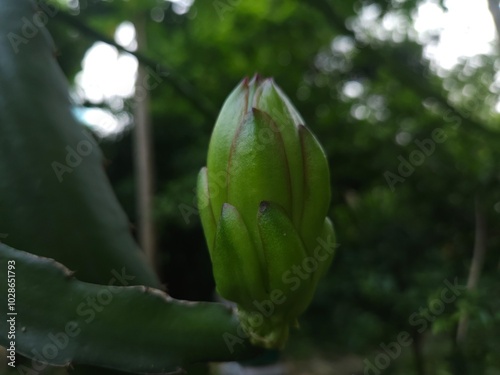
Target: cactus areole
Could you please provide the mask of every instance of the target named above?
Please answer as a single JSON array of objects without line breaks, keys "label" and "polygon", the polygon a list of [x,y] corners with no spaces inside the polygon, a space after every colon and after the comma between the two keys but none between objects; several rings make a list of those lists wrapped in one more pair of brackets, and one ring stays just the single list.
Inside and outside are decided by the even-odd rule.
[{"label": "cactus areole", "polygon": [[207,165],[199,173],[197,191],[199,211],[212,262],[217,291],[223,297],[237,304],[237,312],[244,331],[254,344],[268,348],[282,348],[287,340],[290,326],[297,326],[297,319],[310,303],[319,280],[331,263],[335,241],[332,223],[326,216],[330,201],[329,169],[326,157],[320,145],[288,98],[272,80],[256,76],[249,80],[245,78],[226,99],[213,130],[209,147]]}]

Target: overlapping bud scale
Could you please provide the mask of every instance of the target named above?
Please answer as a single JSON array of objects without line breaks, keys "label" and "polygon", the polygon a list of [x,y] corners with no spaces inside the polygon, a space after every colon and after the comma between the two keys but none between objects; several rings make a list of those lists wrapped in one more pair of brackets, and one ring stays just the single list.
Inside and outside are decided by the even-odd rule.
[{"label": "overlapping bud scale", "polygon": [[[330,201],[329,169],[323,150],[287,97],[273,81],[255,76],[252,80],[244,79],[229,96],[223,106],[213,131],[209,147],[207,166],[200,171],[198,182],[198,203],[203,227],[212,262],[217,291],[225,298],[237,304],[240,319],[252,342],[265,347],[278,348],[283,346],[288,336],[289,327],[295,325],[297,318],[309,305],[319,278],[329,266],[333,253],[328,251],[328,258],[318,261],[318,266],[311,275],[292,288],[284,277],[308,258],[313,256],[319,240],[330,241],[334,235],[331,222],[326,216]],[[282,293],[283,297],[274,305],[272,314],[265,316],[257,308],[262,301],[269,301],[272,293]]]}]

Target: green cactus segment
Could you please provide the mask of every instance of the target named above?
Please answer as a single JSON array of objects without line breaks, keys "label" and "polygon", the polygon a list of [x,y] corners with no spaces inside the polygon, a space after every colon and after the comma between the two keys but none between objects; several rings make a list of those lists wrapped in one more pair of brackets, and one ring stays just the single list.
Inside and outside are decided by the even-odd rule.
[{"label": "green cactus segment", "polygon": [[205,167],[200,170],[198,177],[197,184],[197,203],[200,215],[201,220],[204,224],[204,232],[208,248],[212,256],[214,246],[215,234],[217,225],[215,220],[210,197],[210,191],[208,183],[208,179],[207,168]]},{"label": "green cactus segment", "polygon": [[215,247],[212,256],[213,268],[214,276],[217,281],[217,290],[219,294],[225,298],[233,301],[246,308],[251,308],[252,304],[254,300],[263,298],[266,294],[265,287],[265,276],[261,271],[261,262],[242,217],[234,207],[226,203],[223,207],[217,230],[215,242]]},{"label": "green cactus segment", "polygon": [[[242,350],[249,349],[243,343],[232,346],[226,345],[225,335],[238,336],[238,321],[229,309],[219,304],[185,302],[172,299],[162,291],[144,286],[122,286],[133,281],[127,269],[119,269],[110,275],[109,285],[98,285],[82,282],[74,278],[68,269],[51,259],[40,257],[0,244],[0,278],[6,281],[8,265],[15,261],[16,289],[16,351],[24,356],[37,359],[52,365],[63,366],[71,362],[87,364],[135,373],[157,373],[171,371],[184,364],[205,361],[220,361],[241,359]],[[7,286],[3,282],[0,287],[0,315],[7,317]],[[3,323],[0,327],[0,345],[8,347],[7,325]],[[35,363],[35,370],[42,366]]]},{"label": "green cactus segment", "polygon": [[305,126],[299,125],[299,136],[301,144],[304,170],[304,189],[303,210],[302,220],[300,226],[300,232],[307,248],[313,246],[320,231],[330,203],[330,180],[329,169],[325,154],[313,134],[305,127]]},{"label": "green cactus segment", "polygon": [[[143,284],[156,287],[161,284],[132,237],[129,223],[114,194],[104,171],[102,154],[98,145],[92,136],[75,118],[71,110],[67,82],[55,59],[55,49],[45,26],[36,29],[37,33],[26,39],[22,37],[26,21],[35,19],[35,2],[25,0],[1,1],[0,13],[0,232],[9,236],[1,240],[10,246],[55,259],[78,271],[80,278],[85,281],[106,284],[111,269],[125,267],[136,276],[135,284]],[[36,2],[45,12],[57,12],[53,5],[47,5],[43,2]]]}]

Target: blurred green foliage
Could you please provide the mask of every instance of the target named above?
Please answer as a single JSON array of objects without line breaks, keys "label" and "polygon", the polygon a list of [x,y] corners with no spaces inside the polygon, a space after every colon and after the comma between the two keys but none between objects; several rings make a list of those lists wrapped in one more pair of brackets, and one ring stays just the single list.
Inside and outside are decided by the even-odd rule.
[{"label": "blurred green foliage", "polygon": [[[423,47],[412,38],[412,20],[419,1],[235,1],[196,1],[186,14],[178,15],[169,1],[80,1],[74,18],[111,38],[120,22],[147,18],[147,56],[171,69],[170,76],[186,81],[216,109],[240,79],[255,72],[273,77],[290,97],[326,150],[330,164],[333,197],[330,214],[335,224],[340,245],[333,265],[303,320],[301,330],[293,334],[288,356],[300,359],[323,358],[332,363],[352,353],[373,363],[383,344],[394,342],[400,332],[409,332],[413,343],[383,371],[387,374],[500,374],[499,252],[498,216],[500,212],[499,169],[499,114],[495,109],[500,89],[494,78],[500,62],[497,55],[475,57],[461,62],[451,71],[438,73],[423,56]],[[211,268],[198,216],[194,212],[194,189],[198,171],[205,163],[208,141],[216,116],[201,110],[164,79],[158,87],[150,91],[155,159],[155,216],[159,247],[158,266],[172,296],[203,301],[213,298]],[[117,194],[133,223],[135,219],[131,132],[127,130],[120,135],[102,140],[109,176]],[[486,257],[476,292],[462,292],[440,312],[425,319],[423,309],[434,308],[448,282],[466,285],[476,236],[474,199],[487,224]],[[48,25],[59,49],[58,60],[70,80],[81,69],[80,62],[95,38],[57,15]],[[375,25],[396,16],[402,26],[391,31],[367,27],[358,15],[367,9],[376,15]],[[469,319],[468,339],[461,347],[454,344],[458,321],[467,311]],[[439,143],[433,135],[441,129]]]}]

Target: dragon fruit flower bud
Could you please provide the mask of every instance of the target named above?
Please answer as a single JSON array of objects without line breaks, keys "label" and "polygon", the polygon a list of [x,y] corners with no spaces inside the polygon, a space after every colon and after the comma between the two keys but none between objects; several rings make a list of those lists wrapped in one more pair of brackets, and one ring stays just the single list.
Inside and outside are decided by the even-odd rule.
[{"label": "dragon fruit flower bud", "polygon": [[[282,348],[286,342],[290,326],[295,326],[299,315],[307,308],[313,296],[318,280],[328,269],[333,256],[334,233],[332,223],[326,216],[330,202],[329,168],[325,154],[317,140],[304,124],[303,120],[288,98],[272,80],[255,76],[252,80],[244,79],[226,99],[213,130],[208,153],[207,167],[201,170],[198,179],[198,204],[205,236],[212,261],[217,290],[221,296],[236,303],[241,324],[254,344],[269,348]],[[302,267],[301,278],[295,274]]]}]

